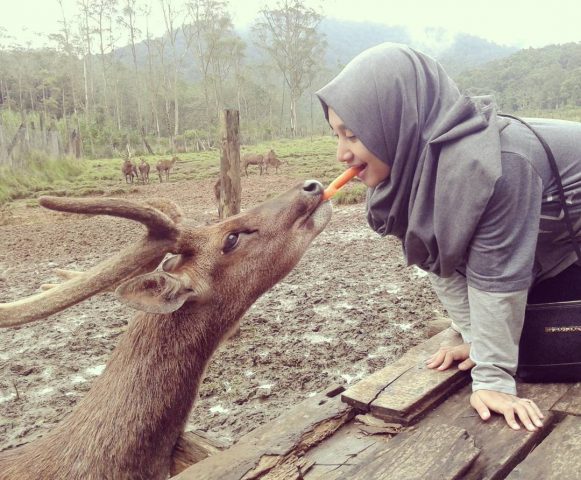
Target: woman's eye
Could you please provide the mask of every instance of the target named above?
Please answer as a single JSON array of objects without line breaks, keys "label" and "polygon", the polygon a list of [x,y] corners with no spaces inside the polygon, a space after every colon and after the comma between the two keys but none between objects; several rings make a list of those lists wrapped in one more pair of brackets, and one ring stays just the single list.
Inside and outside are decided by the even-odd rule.
[{"label": "woman's eye", "polygon": [[226,238],[222,249],[223,253],[227,253],[233,250],[237,245],[239,241],[239,233],[230,233]]}]

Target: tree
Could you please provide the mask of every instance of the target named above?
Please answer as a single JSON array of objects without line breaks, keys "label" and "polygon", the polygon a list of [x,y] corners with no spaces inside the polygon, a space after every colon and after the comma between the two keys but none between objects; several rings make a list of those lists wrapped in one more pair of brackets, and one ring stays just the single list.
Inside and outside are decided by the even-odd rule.
[{"label": "tree", "polygon": [[186,45],[180,53],[178,46],[178,35],[180,27],[178,24],[180,18],[183,18],[183,13],[180,9],[176,8],[172,0],[160,0],[160,5],[162,9],[167,38],[168,38],[172,51],[172,76],[167,78],[170,82],[173,95],[174,119],[174,130],[171,139],[172,149],[175,149],[174,139],[179,133],[179,103],[178,85],[180,68],[182,64],[183,60],[189,49],[189,45]]},{"label": "tree", "polygon": [[244,44],[236,33],[230,15],[226,9],[227,3],[217,0],[195,0],[187,3],[189,25],[184,27],[184,33],[195,59],[195,64],[201,76],[206,108],[206,118],[209,123],[217,124],[224,108],[224,84],[232,75],[232,70],[235,70],[243,55]]},{"label": "tree", "polygon": [[111,54],[114,49],[112,38],[112,19],[116,11],[116,6],[117,0],[96,0],[93,6],[92,13],[92,18],[96,26],[96,32],[98,37],[100,61],[101,65],[102,87],[101,105],[103,117],[108,116],[109,112],[109,102],[111,97],[110,93],[109,78],[113,56]]},{"label": "tree", "polygon": [[297,132],[297,102],[305,90],[310,86],[320,67],[326,46],[324,38],[316,29],[323,17],[313,9],[306,7],[302,0],[280,0],[274,9],[265,8],[259,11],[262,18],[258,20],[253,27],[253,31],[256,35],[256,43],[258,47],[265,51],[274,62],[282,74],[290,93],[290,123],[291,135],[295,136]]}]

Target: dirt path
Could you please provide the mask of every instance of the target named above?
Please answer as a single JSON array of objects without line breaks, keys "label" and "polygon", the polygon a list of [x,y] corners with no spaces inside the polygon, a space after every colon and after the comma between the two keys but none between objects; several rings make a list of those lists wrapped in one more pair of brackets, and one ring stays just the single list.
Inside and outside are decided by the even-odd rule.
[{"label": "dirt path", "polygon": [[[336,207],[330,224],[316,240],[292,273],[256,302],[241,321],[241,335],[225,344],[213,358],[200,391],[200,397],[190,416],[188,428],[205,430],[210,436],[230,442],[283,412],[288,407],[333,384],[350,384],[398,357],[406,350],[426,338],[426,323],[442,310],[422,271],[404,267],[398,242],[375,235],[366,225],[363,205]],[[109,356],[132,313],[109,294],[102,294],[46,321],[19,328],[0,331],[0,451],[32,440],[57,424],[73,407],[103,370]],[[86,269],[139,237],[143,228],[129,222],[105,217],[81,217],[20,206],[15,208],[9,225],[0,226],[0,303],[35,293],[40,284],[56,280],[51,272],[53,268]],[[216,221],[216,208],[213,202],[212,181],[143,185],[130,198],[157,196],[172,198],[181,205],[186,215],[202,223]],[[297,181],[280,175],[243,177],[243,209],[266,199],[273,191],[292,186]]]}]

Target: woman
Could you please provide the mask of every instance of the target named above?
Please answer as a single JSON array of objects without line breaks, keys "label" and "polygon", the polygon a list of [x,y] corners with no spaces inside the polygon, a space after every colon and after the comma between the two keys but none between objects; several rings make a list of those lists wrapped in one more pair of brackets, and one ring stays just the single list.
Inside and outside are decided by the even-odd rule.
[{"label": "woman", "polygon": [[[372,48],[355,57],[339,75],[317,93],[328,121],[338,139],[337,158],[348,166],[364,166],[359,178],[369,187],[366,206],[368,223],[379,235],[393,235],[400,238],[407,263],[428,271],[437,294],[461,333],[464,343],[457,347],[440,349],[427,361],[428,367],[444,370],[459,360],[459,368],[472,371],[473,387],[470,403],[483,420],[488,420],[491,411],[503,414],[511,428],[520,429],[517,417],[530,432],[542,426],[543,415],[533,400],[518,398],[514,378],[518,357],[518,347],[529,290],[533,284],[561,273],[576,261],[563,221],[555,183],[544,149],[533,133],[519,122],[498,116],[490,98],[470,98],[461,94],[455,84],[435,60],[406,46],[386,43]],[[573,221],[580,221],[581,165],[581,125],[573,122],[539,120],[532,122],[551,147],[555,155],[572,210]]]}]

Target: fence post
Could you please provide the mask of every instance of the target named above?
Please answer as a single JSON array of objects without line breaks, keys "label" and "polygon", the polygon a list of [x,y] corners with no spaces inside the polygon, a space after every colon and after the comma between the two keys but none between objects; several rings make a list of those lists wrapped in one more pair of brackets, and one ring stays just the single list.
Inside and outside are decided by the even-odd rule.
[{"label": "fence post", "polygon": [[219,211],[219,218],[222,219],[240,213],[241,195],[240,164],[239,118],[239,110],[227,109],[223,111],[221,130],[220,188]]}]

